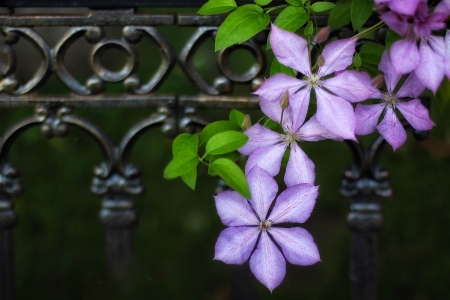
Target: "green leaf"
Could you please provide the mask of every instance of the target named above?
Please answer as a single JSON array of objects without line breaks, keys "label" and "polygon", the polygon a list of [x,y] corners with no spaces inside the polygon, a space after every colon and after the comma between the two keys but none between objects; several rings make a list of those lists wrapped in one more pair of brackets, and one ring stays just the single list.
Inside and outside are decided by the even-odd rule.
[{"label": "green leaf", "polygon": [[304,30],[304,33],[305,37],[310,36],[313,34],[313,24],[310,20]]},{"label": "green leaf", "polygon": [[209,165],[208,174],[211,175],[218,175],[216,171],[211,165],[215,160],[222,158],[226,158],[234,162],[236,162],[241,156],[241,154],[237,151],[232,151],[234,152],[224,153],[226,154],[208,156],[206,157],[209,161]]},{"label": "green leaf", "polygon": [[210,138],[211,138],[217,134],[228,131],[241,131],[241,127],[235,123],[231,121],[223,120],[219,121],[217,121],[210,124],[205,127],[202,131],[200,135],[200,146],[202,146],[208,142]]},{"label": "green leaf", "polygon": [[274,58],[271,65],[270,72],[270,76],[281,73],[295,78],[296,76],[294,72],[291,68],[286,66],[282,64],[275,58]]},{"label": "green leaf", "polygon": [[375,65],[367,63],[363,61],[362,60],[362,64],[360,70],[363,70],[368,72],[371,76],[372,77],[376,76],[376,75],[381,73],[378,69],[378,65]]},{"label": "green leaf", "polygon": [[303,6],[306,1],[307,0],[286,0],[286,2],[294,6]]},{"label": "green leaf", "polygon": [[206,146],[206,153],[212,155],[216,155],[234,151],[243,146],[244,146],[248,139],[247,135],[240,132],[234,131],[227,131],[215,135],[209,140]]},{"label": "green leaf", "polygon": [[335,7],[335,4],[330,2],[315,2],[315,3],[311,5],[311,7],[312,11],[317,12],[321,12],[326,11]]},{"label": "green leaf", "polygon": [[198,158],[196,154],[189,151],[180,151],[172,160],[166,167],[164,171],[164,178],[169,179],[178,177],[187,173],[193,169],[197,166],[199,162]]},{"label": "green leaf", "polygon": [[328,26],[329,26],[334,29],[338,29],[343,27],[350,23],[351,21],[350,13],[351,9],[351,1],[349,0],[340,0],[336,2],[336,6],[331,11],[328,20]]},{"label": "green leaf", "polygon": [[261,6],[263,6],[267,5],[273,1],[271,0],[254,0],[255,3]]},{"label": "green leaf", "polygon": [[265,117],[265,123],[264,121],[263,126],[276,132],[279,132],[281,129],[281,125],[278,123],[274,121],[267,117]]},{"label": "green leaf", "polygon": [[436,99],[438,100],[441,112],[443,112],[447,104],[450,103],[450,80],[446,77],[445,77],[437,91],[436,95]]},{"label": "green leaf", "polygon": [[302,26],[309,20],[309,16],[306,12],[304,8],[300,7],[292,6],[288,6],[280,13],[274,22],[274,24],[283,29],[291,32],[295,32],[297,30]]},{"label": "green leaf", "polygon": [[196,183],[197,177],[197,168],[194,168],[185,174],[181,175],[182,180],[192,189],[195,190]]},{"label": "green leaf", "polygon": [[392,44],[399,40],[403,39],[404,38],[392,30],[390,29],[389,29],[386,36],[386,40],[385,45],[386,43],[386,48],[389,52],[392,45]]},{"label": "green leaf", "polygon": [[228,159],[224,158],[216,159],[212,164],[212,166],[216,171],[222,178],[231,188],[235,190],[247,199],[251,199],[250,190],[245,176],[243,172],[236,163]]},{"label": "green leaf", "polygon": [[229,120],[234,123],[238,125],[241,129],[245,118],[245,114],[238,110],[234,109],[230,112],[229,116]]},{"label": "green leaf", "polygon": [[359,69],[361,66],[361,58],[359,53],[357,52],[355,52],[353,60],[353,63],[356,69]]},{"label": "green leaf", "polygon": [[385,47],[379,44],[371,42],[370,42],[361,46],[360,53],[359,51],[361,58],[362,62],[364,62],[378,66],[385,48]]},{"label": "green leaf", "polygon": [[351,5],[351,20],[354,32],[360,29],[367,21],[372,14],[373,12],[374,1],[372,0],[352,0]]},{"label": "green leaf", "polygon": [[227,12],[234,10],[237,6],[236,2],[233,0],[209,0],[208,2],[203,5],[197,13],[201,15],[210,15],[219,14]]},{"label": "green leaf", "polygon": [[193,153],[197,156],[198,148],[198,135],[200,134],[196,134],[192,135],[188,133],[184,133],[177,136],[174,141],[172,147],[173,157],[177,156],[181,151],[188,151]]},{"label": "green leaf", "polygon": [[239,44],[248,40],[268,26],[270,22],[270,16],[264,12],[260,6],[252,4],[248,4],[237,8],[228,16],[219,28],[216,36],[215,51],[217,51],[237,43]]}]

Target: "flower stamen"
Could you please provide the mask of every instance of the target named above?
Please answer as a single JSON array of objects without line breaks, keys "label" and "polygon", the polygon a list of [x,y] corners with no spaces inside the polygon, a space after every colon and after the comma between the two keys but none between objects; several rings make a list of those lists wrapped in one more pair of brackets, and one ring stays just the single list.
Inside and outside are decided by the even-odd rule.
[{"label": "flower stamen", "polygon": [[263,220],[265,221],[261,221],[259,225],[259,228],[262,230],[267,230],[271,227],[272,223],[272,221],[270,220]]}]

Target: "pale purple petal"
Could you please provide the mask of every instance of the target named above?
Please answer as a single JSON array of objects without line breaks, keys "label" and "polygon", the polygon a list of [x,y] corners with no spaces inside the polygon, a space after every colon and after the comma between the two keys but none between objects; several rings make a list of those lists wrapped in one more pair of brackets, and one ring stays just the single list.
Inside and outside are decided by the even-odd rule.
[{"label": "pale purple petal", "polygon": [[293,264],[306,266],[307,265],[311,265],[319,261],[320,261],[320,254],[311,234],[306,230],[300,227],[288,228],[284,228],[270,227],[269,232],[282,249],[284,255],[289,262]]},{"label": "pale purple petal", "polygon": [[357,102],[361,101],[378,96],[380,94],[378,90],[373,87],[371,83],[370,77],[367,73],[347,70],[334,77],[324,80],[323,85],[324,87],[336,95],[350,102]]},{"label": "pale purple petal", "polygon": [[325,76],[334,72],[343,70],[353,63],[353,56],[355,51],[355,47],[357,39],[350,38],[352,39],[345,39],[334,41],[327,45],[322,52],[322,56],[324,60],[324,65],[318,68],[318,73],[321,76]]},{"label": "pale purple petal", "polygon": [[450,78],[450,30],[447,30],[445,38],[445,50],[444,54],[445,64],[445,73],[448,78]]},{"label": "pale purple petal", "polygon": [[393,147],[394,151],[399,147],[405,142],[407,137],[406,132],[403,127],[401,123],[398,119],[393,109],[389,107],[386,111],[385,117],[377,127],[377,128],[380,133],[389,144]]},{"label": "pale purple petal", "polygon": [[251,194],[252,196],[251,203],[257,214],[261,220],[265,220],[268,211],[271,204],[275,198],[278,191],[278,186],[276,182],[266,171],[262,169],[256,166],[248,172],[247,177]]},{"label": "pale purple petal", "polygon": [[308,44],[306,40],[294,33],[281,29],[272,23],[271,29],[270,42],[274,54],[280,63],[284,65],[292,68],[304,74],[311,74],[308,50]]},{"label": "pale purple petal", "polygon": [[[265,99],[265,97],[261,96],[260,98],[260,102],[259,102],[261,109],[265,115],[269,117],[272,120],[278,123],[280,123],[281,119],[282,109],[280,101],[274,102]],[[292,125],[292,118],[290,113],[286,118],[288,123],[289,121]],[[283,119],[285,119],[285,115],[284,117],[283,115]]]},{"label": "pale purple petal", "polygon": [[428,109],[423,106],[419,99],[415,99],[407,102],[400,102],[396,104],[398,110],[402,113],[406,120],[410,123],[412,127],[418,130],[430,130],[435,124],[430,118]]},{"label": "pale purple petal", "polygon": [[230,227],[223,230],[220,235],[216,243],[215,248],[215,255],[214,259],[222,261],[229,264],[241,264],[245,262],[249,257],[251,253],[254,248],[256,242],[260,231],[259,227],[255,226],[256,227]]},{"label": "pale purple petal", "polygon": [[415,68],[415,73],[421,82],[435,94],[445,74],[444,67],[444,60],[438,53],[434,52],[430,46],[426,43],[422,42],[419,49],[420,58],[420,62],[416,69]]},{"label": "pale purple petal", "polygon": [[313,115],[300,129],[298,132],[301,137],[301,141],[312,141],[312,142],[326,139],[337,140],[343,140],[343,138],[339,136],[332,133],[320,124],[317,120],[316,115]]},{"label": "pale purple petal", "polygon": [[224,191],[215,196],[215,201],[216,207],[218,214],[221,219],[223,224],[229,226],[256,225],[260,224],[258,220],[251,208],[249,204],[247,199],[246,199],[238,193],[234,191]]},{"label": "pale purple petal", "polygon": [[316,199],[318,195],[318,187],[308,184],[300,184],[288,188],[281,193],[278,197],[275,205],[269,217],[274,223],[290,222],[297,223],[303,223],[308,219],[314,207]]},{"label": "pale purple petal", "polygon": [[413,71],[406,79],[402,86],[396,94],[397,98],[407,97],[416,98],[420,95],[422,94],[425,89],[425,87],[418,78],[416,74]]},{"label": "pale purple petal", "polygon": [[255,150],[269,146],[271,146],[281,142],[282,138],[280,134],[269,129],[259,124],[255,124],[248,129],[244,132],[249,138],[246,144],[242,147],[238,149],[239,152],[247,156],[253,153]]},{"label": "pale purple petal", "polygon": [[391,9],[392,10],[401,14],[409,15],[413,15],[416,11],[417,7],[421,0],[392,0],[390,1],[389,1],[388,5]]},{"label": "pale purple petal", "polygon": [[378,123],[379,118],[385,107],[385,104],[381,103],[379,104],[369,105],[365,105],[359,104],[356,106],[355,113],[356,125],[355,130],[355,134],[360,135],[364,135],[372,133],[375,129]]},{"label": "pale purple petal", "polygon": [[345,139],[357,140],[354,135],[355,123],[354,111],[350,103],[338,97],[328,93],[321,89],[315,89],[317,98],[317,119],[321,125],[331,132]]},{"label": "pale purple petal", "polygon": [[246,164],[245,169],[246,175],[253,167],[257,165],[261,168],[267,171],[271,176],[275,176],[279,173],[281,166],[281,161],[284,154],[287,146],[283,144],[278,144],[266,147],[255,150],[249,157]]},{"label": "pale purple petal", "polygon": [[386,85],[388,92],[393,92],[395,89],[402,75],[397,73],[393,67],[389,58],[387,51],[384,51],[382,55],[378,69],[384,73],[384,76]]},{"label": "pale purple petal", "polygon": [[405,40],[399,40],[392,45],[390,52],[390,59],[395,71],[399,74],[404,74],[409,73],[416,69],[420,62],[419,52],[415,43],[416,41],[412,42]]},{"label": "pale purple petal", "polygon": [[304,152],[297,144],[293,144],[291,148],[290,155],[286,169],[284,180],[287,187],[303,183],[307,183],[313,185],[315,180],[315,168],[314,164]]},{"label": "pale purple petal", "polygon": [[442,13],[447,16],[450,15],[450,0],[442,0],[436,7],[434,11],[435,12]]},{"label": "pale purple petal", "polygon": [[408,24],[404,17],[392,11],[388,11],[380,15],[380,19],[384,21],[388,27],[402,36],[406,33],[408,26]]},{"label": "pale purple petal", "polygon": [[266,231],[262,231],[261,238],[255,251],[250,259],[250,267],[255,277],[271,291],[279,285],[283,281],[286,271],[286,261],[281,253],[270,239]]},{"label": "pale purple petal", "polygon": [[[307,115],[311,92],[310,89],[304,89],[291,96],[289,101],[292,112],[292,131],[297,131],[301,126],[304,122]],[[286,124],[284,121],[283,126]]]},{"label": "pale purple petal", "polygon": [[306,83],[300,80],[284,74],[277,74],[265,80],[258,89],[253,93],[261,97],[263,97],[265,100],[273,102],[281,103],[281,99],[286,90],[288,90],[290,95],[294,94],[298,90],[306,84]]}]

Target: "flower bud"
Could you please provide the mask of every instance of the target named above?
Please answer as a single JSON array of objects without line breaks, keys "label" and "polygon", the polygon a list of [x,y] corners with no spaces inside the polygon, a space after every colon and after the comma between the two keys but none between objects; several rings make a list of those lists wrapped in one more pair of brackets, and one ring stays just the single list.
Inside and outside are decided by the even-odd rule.
[{"label": "flower bud", "polygon": [[320,68],[321,67],[325,64],[325,60],[323,56],[321,55],[318,57],[317,64]]},{"label": "flower bud", "polygon": [[289,105],[289,94],[288,90],[285,90],[285,91],[282,97],[281,103],[281,107],[283,110],[287,108]]},{"label": "flower bud", "polygon": [[250,116],[247,114],[246,114],[242,123],[242,128],[244,131],[251,127],[252,126]]},{"label": "flower bud", "polygon": [[328,40],[329,36],[332,31],[332,28],[328,26],[327,26],[320,29],[313,38],[313,44],[319,44],[324,42]]},{"label": "flower bud", "polygon": [[376,75],[376,76],[372,78],[371,82],[372,86],[379,89],[380,88],[381,88],[384,82],[384,76],[383,74],[380,74]]}]

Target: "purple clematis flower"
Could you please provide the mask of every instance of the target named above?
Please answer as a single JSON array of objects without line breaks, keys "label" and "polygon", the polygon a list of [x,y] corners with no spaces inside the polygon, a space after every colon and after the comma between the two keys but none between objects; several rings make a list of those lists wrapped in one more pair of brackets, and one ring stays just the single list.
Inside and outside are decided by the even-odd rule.
[{"label": "purple clematis flower", "polygon": [[377,4],[384,4],[388,6],[391,10],[396,12],[400,14],[411,15],[413,15],[416,10],[418,5],[421,0],[375,0],[376,5]]},{"label": "purple clematis flower", "polygon": [[428,7],[426,2],[420,0],[415,11],[411,16],[399,14],[393,11],[385,12],[380,17],[389,27],[400,35],[405,36],[405,40],[399,40],[392,45],[390,52],[390,58],[395,71],[400,74],[405,74],[414,71],[416,75],[424,85],[435,93],[441,82],[444,77],[444,60],[445,52],[444,41],[442,37],[432,35],[432,31],[445,28],[445,20],[447,16],[444,12],[435,12],[428,15]]},{"label": "purple clematis flower", "polygon": [[[348,71],[338,72],[345,69],[351,64],[355,50],[356,39],[345,39],[332,42],[326,46],[318,61],[318,70],[313,72],[310,65],[307,41],[293,33],[283,30],[272,24],[272,32],[270,38],[272,49],[279,62],[296,70],[303,74],[304,78],[300,80],[283,74],[277,74],[267,79],[255,93],[260,97],[261,103],[270,102],[280,103],[282,96],[288,90],[292,115],[292,128],[299,128],[304,120],[310,100],[311,90],[314,90],[317,98],[317,121],[329,131],[345,139],[355,139],[354,133],[355,123],[353,107],[349,102],[358,102],[366,99],[371,93],[362,82],[357,71]],[[326,78],[335,72],[340,73],[332,78]],[[261,104],[264,113],[269,114],[264,109]]]},{"label": "purple clematis flower", "polygon": [[[428,110],[423,106],[418,98],[425,88],[413,72],[409,75],[400,89],[396,92],[396,87],[402,76],[395,72],[386,51],[385,51],[380,62],[379,70],[384,72],[387,90],[386,92],[381,92],[374,88],[373,98],[377,98],[382,100],[380,104],[368,105],[364,105],[358,104],[355,111],[356,121],[357,124],[355,133],[359,135],[364,135],[372,132],[377,128],[380,133],[393,148],[395,150],[403,144],[406,140],[406,132],[396,115],[396,108],[400,111],[413,128],[420,130],[430,130],[434,125],[433,121],[430,119]],[[380,115],[385,111],[385,116],[378,126],[377,125]],[[410,101],[402,101],[402,98],[414,98]],[[370,79],[367,75],[367,84],[370,85]]]},{"label": "purple clematis flower", "polygon": [[[302,183],[314,184],[315,178],[314,164],[303,151],[298,144],[298,142],[305,141],[317,141],[325,139],[342,140],[342,138],[330,132],[317,121],[316,116],[311,117],[310,120],[303,124],[307,112],[300,111],[300,117],[304,118],[299,120],[301,126],[295,126],[293,122],[292,113],[290,106],[283,111],[280,104],[267,101],[261,103],[262,110],[273,120],[281,124],[283,132],[281,133],[275,132],[259,124],[254,125],[244,132],[249,138],[248,142],[242,148],[238,149],[240,153],[249,156],[245,170],[247,174],[256,164],[273,176],[277,175],[280,170],[282,158],[287,148],[290,148],[290,155],[284,179],[288,187]],[[307,109],[305,106],[301,109]]]},{"label": "purple clematis flower", "polygon": [[304,229],[299,227],[283,228],[275,225],[286,222],[302,223],[308,219],[315,204],[315,200],[318,194],[318,187],[307,184],[296,185],[285,190],[278,196],[271,212],[268,211],[278,191],[278,187],[275,181],[267,172],[256,166],[249,172],[247,177],[252,195],[252,200],[248,201],[238,193],[234,191],[225,191],[215,196],[216,209],[224,225],[230,226],[222,231],[216,243],[214,259],[230,264],[242,264],[250,258],[250,267],[255,277],[271,291],[281,283],[286,273],[286,258],[290,263],[300,265],[310,265],[320,261],[320,255],[311,235]]}]

